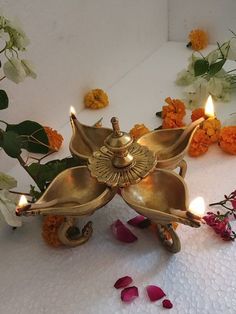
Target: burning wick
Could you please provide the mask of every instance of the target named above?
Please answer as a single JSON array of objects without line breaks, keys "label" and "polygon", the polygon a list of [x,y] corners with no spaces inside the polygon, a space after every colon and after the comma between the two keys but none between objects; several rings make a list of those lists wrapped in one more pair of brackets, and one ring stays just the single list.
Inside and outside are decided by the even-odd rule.
[{"label": "burning wick", "polygon": [[16,215],[19,216],[23,213],[21,212],[23,212],[30,208],[30,206],[32,205],[28,204],[27,197],[26,199],[25,195],[21,195],[18,205],[16,208]]},{"label": "burning wick", "polygon": [[210,118],[215,118],[214,107],[212,97],[210,94],[209,96],[206,103],[205,108],[205,115],[209,117]]},{"label": "burning wick", "polygon": [[70,114],[71,118],[75,119],[76,117],[76,112],[74,107],[72,106],[70,106]]},{"label": "burning wick", "polygon": [[191,218],[197,219],[200,220],[204,214],[205,212],[205,203],[203,198],[201,197],[197,197],[190,203],[189,208],[187,212],[188,216]]}]

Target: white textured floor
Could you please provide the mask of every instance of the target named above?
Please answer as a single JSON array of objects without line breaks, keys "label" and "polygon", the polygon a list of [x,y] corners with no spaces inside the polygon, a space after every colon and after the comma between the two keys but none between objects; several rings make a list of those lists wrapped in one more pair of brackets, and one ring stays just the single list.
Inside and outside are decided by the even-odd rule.
[{"label": "white textured floor", "polygon": [[[123,244],[116,241],[110,231],[110,224],[118,218],[126,221],[136,213],[127,206],[118,195],[111,203],[98,211],[91,218],[94,224],[94,233],[92,239],[84,246],[72,249],[52,249],[46,246],[41,237],[41,218],[28,218],[21,229],[14,231],[3,225],[0,229],[0,313],[29,313],[33,314],[46,313],[54,314],[65,313],[93,314],[108,313],[160,313],[168,311],[162,309],[161,302],[151,303],[145,294],[145,285],[154,284],[163,288],[174,305],[170,313],[192,314],[199,313],[235,313],[236,305],[236,275],[235,270],[236,250],[235,243],[227,243],[220,240],[206,225],[199,229],[192,229],[186,226],[179,226],[178,231],[182,244],[181,252],[173,256],[163,249],[156,238],[147,230],[131,229],[138,237],[138,241],[131,244]],[[185,66],[190,52],[180,43],[169,42],[149,58],[129,73],[108,91],[112,104],[107,108],[100,111],[84,110],[79,116],[80,121],[91,124],[103,115],[105,126],[109,126],[109,121],[112,116],[118,116],[121,121],[121,128],[128,131],[134,123],[145,122],[151,129],[160,124],[154,113],[162,108],[165,97],[181,98],[181,89],[174,84],[176,73]],[[188,165],[186,179],[191,199],[199,195],[203,196],[207,203],[220,200],[224,194],[228,194],[236,188],[235,165],[235,157],[223,153],[218,147],[214,145],[206,155],[196,159],[186,158]],[[123,304],[120,300],[119,292],[113,288],[114,282],[120,277],[125,275],[133,276],[134,284],[139,287],[140,297],[131,304]],[[216,104],[216,112],[219,119],[224,120],[230,113],[235,112],[234,100],[227,104]],[[17,166],[10,171],[19,181],[19,189],[27,191],[29,184],[23,170]],[[61,131],[66,140],[61,156],[70,154],[67,147],[71,132],[68,122]]]}]

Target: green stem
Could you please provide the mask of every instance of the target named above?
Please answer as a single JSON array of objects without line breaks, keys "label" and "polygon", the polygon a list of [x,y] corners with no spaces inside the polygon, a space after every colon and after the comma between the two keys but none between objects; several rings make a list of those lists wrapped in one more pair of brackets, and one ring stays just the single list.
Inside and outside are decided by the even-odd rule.
[{"label": "green stem", "polygon": [[7,43],[4,48],[1,50],[0,49],[0,53],[4,52],[6,50],[7,46]]},{"label": "green stem", "polygon": [[36,179],[30,172],[28,168],[28,167],[25,162],[21,156],[18,156],[17,158],[20,164],[25,170],[33,180],[36,184],[40,191],[42,192],[42,191],[38,184]]},{"label": "green stem", "polygon": [[[9,190],[7,191],[13,194],[22,195],[31,196],[31,197],[33,196],[29,193],[14,191]],[[2,189],[0,189],[0,190],[4,190]]]}]

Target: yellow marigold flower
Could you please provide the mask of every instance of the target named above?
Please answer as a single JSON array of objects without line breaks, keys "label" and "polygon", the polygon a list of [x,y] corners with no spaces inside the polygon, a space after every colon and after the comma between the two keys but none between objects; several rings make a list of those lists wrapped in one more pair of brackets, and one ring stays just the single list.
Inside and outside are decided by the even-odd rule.
[{"label": "yellow marigold flower", "polygon": [[187,45],[188,47],[191,46],[193,50],[198,51],[203,49],[207,47],[208,43],[208,34],[203,30],[199,29],[195,29],[191,31],[189,35],[189,39],[190,41],[188,45]]},{"label": "yellow marigold flower", "polygon": [[221,130],[219,138],[219,145],[221,149],[227,153],[234,155],[236,155],[236,126],[226,126],[228,127],[223,127]]},{"label": "yellow marigold flower", "polygon": [[49,127],[44,127],[44,129],[48,137],[49,144],[50,148],[50,150],[54,151],[58,151],[62,145],[63,139],[62,135],[60,134],[55,130]]},{"label": "yellow marigold flower", "polygon": [[209,137],[203,129],[197,129],[196,132],[195,132],[189,147],[189,151],[188,152],[191,157],[197,157],[207,152],[211,142]]},{"label": "yellow marigold flower", "polygon": [[216,118],[212,119],[208,119],[203,122],[202,128],[209,137],[209,138],[212,144],[218,141],[220,133],[221,126],[221,122],[217,119]]},{"label": "yellow marigold flower", "polygon": [[62,244],[58,237],[58,230],[61,225],[64,221],[65,217],[64,216],[56,215],[48,215],[44,217],[42,229],[42,234],[43,238],[47,244],[54,247],[58,247],[62,245]]},{"label": "yellow marigold flower", "polygon": [[134,139],[138,139],[139,138],[143,135],[150,132],[150,130],[143,124],[135,124],[133,128],[131,129],[129,133],[130,133],[130,134]]},{"label": "yellow marigold flower", "polygon": [[101,89],[94,89],[90,91],[85,95],[84,100],[85,107],[92,109],[100,109],[105,107],[108,106],[109,102],[109,100],[107,94]]}]

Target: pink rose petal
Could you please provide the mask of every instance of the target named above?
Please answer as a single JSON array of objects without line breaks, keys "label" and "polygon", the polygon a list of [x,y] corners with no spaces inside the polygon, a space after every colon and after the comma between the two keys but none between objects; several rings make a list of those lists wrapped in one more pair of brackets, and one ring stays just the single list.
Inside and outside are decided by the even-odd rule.
[{"label": "pink rose petal", "polygon": [[155,301],[159,300],[165,296],[166,296],[166,295],[160,287],[154,285],[150,285],[146,287],[146,288],[150,301],[154,302]]},{"label": "pink rose petal", "polygon": [[125,276],[120,278],[119,278],[114,285],[115,288],[118,289],[126,287],[133,281],[131,277],[127,276]]},{"label": "pink rose petal", "polygon": [[162,301],[162,303],[163,307],[169,309],[173,307],[173,305],[170,300],[166,299]]},{"label": "pink rose petal", "polygon": [[126,222],[129,224],[135,227],[137,227],[140,223],[146,219],[145,217],[141,215],[137,215],[137,216],[133,218]]},{"label": "pink rose petal", "polygon": [[236,199],[232,199],[234,200],[231,200],[231,203],[233,207],[233,209],[236,209]]},{"label": "pink rose petal", "polygon": [[138,289],[136,286],[134,286],[126,288],[121,291],[121,300],[124,302],[130,302],[132,301],[139,296]]},{"label": "pink rose petal", "polygon": [[131,243],[137,240],[138,239],[123,223],[118,219],[112,224],[111,228],[114,235],[119,241],[127,243]]}]

